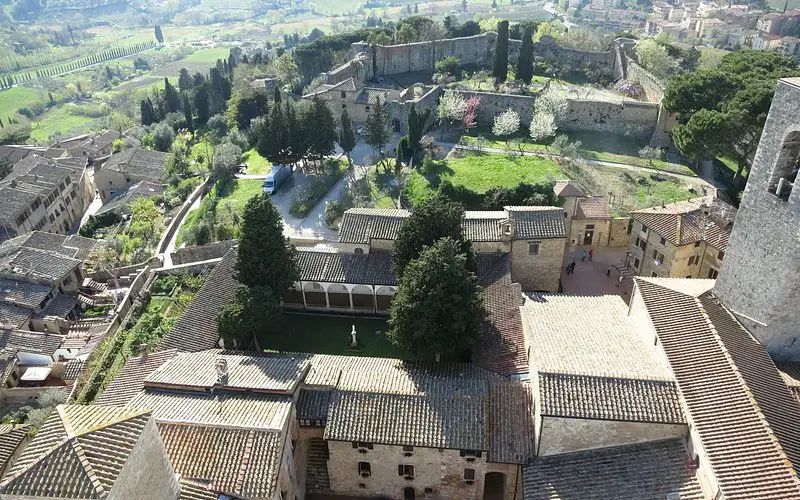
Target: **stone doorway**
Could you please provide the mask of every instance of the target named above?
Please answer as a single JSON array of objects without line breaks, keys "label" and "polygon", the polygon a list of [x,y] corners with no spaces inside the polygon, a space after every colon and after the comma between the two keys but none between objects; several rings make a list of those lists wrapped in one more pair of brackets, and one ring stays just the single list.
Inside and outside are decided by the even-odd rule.
[{"label": "stone doorway", "polygon": [[583,245],[588,246],[592,245],[594,230],[590,229],[587,229],[584,234],[584,238]]},{"label": "stone doorway", "polygon": [[506,478],[506,474],[499,472],[489,472],[485,474],[484,485],[484,491],[483,500],[504,500],[505,496]]},{"label": "stone doorway", "polygon": [[403,500],[415,500],[416,496],[415,488],[411,487],[407,487],[403,489]]}]

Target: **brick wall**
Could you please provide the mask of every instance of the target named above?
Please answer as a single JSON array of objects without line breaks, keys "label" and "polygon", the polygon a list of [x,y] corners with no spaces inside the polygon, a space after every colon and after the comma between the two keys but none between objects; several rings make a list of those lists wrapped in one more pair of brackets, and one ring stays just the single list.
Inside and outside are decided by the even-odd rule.
[{"label": "brick wall", "polygon": [[725,306],[732,310],[756,338],[766,346],[771,355],[780,359],[800,360],[800,342],[796,342],[800,320],[800,265],[798,261],[800,248],[800,182],[796,185],[788,201],[778,198],[770,190],[782,147],[790,134],[800,131],[800,79],[780,80],[753,164],[740,208],[738,212],[715,291]]},{"label": "brick wall", "polygon": [[[402,500],[404,488],[413,487],[417,498],[422,498],[428,488],[432,488],[435,498],[482,499],[485,474],[492,471],[506,474],[505,499],[513,500],[516,488],[518,465],[486,464],[486,452],[471,462],[460,456],[459,450],[414,447],[412,456],[406,457],[401,446],[374,444],[372,450],[362,453],[352,447],[351,442],[328,441],[329,454],[328,467],[331,489],[334,494],[362,497],[373,497],[378,496]],[[414,465],[414,480],[408,480],[398,474],[398,466],[402,465]],[[363,477],[358,471],[358,462],[369,462],[371,473],[369,477]],[[464,479],[464,469],[471,469],[475,471],[473,484],[467,484]]]},{"label": "brick wall", "polygon": [[539,255],[529,255],[529,244],[529,240],[517,240],[512,243],[511,262],[511,273],[513,281],[519,283],[524,291],[546,290],[550,292],[558,292],[559,288],[561,269],[563,262],[566,238],[555,238],[551,239],[532,239],[530,242],[540,241]]}]

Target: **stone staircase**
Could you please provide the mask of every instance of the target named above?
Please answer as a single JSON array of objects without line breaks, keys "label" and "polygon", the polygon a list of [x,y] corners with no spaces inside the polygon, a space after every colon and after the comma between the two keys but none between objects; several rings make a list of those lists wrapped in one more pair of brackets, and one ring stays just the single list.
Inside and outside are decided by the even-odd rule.
[{"label": "stone staircase", "polygon": [[625,279],[630,279],[636,275],[635,272],[623,263],[620,263],[613,266],[621,276]]},{"label": "stone staircase", "polygon": [[307,493],[326,494],[331,494],[327,463],[329,457],[327,444],[323,439],[317,438],[311,438],[309,444],[307,466],[306,489]]}]

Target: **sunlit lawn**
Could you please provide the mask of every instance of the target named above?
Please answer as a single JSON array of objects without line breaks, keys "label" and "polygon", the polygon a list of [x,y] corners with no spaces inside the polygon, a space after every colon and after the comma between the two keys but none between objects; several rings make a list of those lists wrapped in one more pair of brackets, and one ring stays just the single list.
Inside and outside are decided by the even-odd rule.
[{"label": "sunlit lawn", "polygon": [[243,160],[247,167],[246,173],[251,174],[266,174],[270,172],[272,166],[270,162],[259,154],[254,148],[244,153]]}]

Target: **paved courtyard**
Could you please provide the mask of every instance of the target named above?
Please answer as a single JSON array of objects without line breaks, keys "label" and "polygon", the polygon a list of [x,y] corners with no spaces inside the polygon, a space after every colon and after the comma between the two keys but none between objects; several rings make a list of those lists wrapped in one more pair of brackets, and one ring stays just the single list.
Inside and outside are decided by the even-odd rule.
[{"label": "paved courtyard", "polygon": [[[629,301],[633,283],[631,278],[623,279],[622,284],[618,284],[619,272],[612,266],[624,263],[626,248],[594,248],[592,261],[582,259],[584,248],[588,254],[591,247],[577,246],[567,248],[561,275],[563,290],[564,294],[585,295],[612,294],[621,295],[625,301]],[[576,262],[574,274],[566,274],[566,266],[574,260]],[[610,277],[606,274],[610,266],[611,268]]]}]

